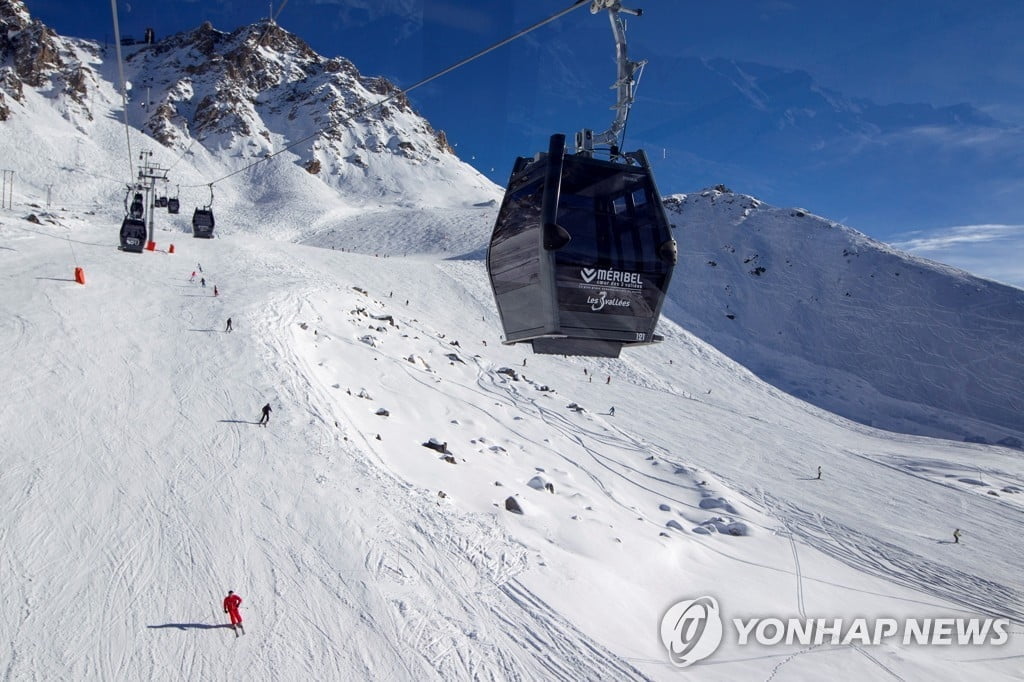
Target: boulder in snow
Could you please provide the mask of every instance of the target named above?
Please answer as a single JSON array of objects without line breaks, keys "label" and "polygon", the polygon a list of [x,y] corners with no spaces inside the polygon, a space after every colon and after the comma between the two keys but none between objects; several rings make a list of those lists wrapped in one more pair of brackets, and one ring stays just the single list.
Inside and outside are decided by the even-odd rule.
[{"label": "boulder in snow", "polygon": [[447,447],[447,442],[440,442],[434,438],[430,438],[427,442],[422,443],[422,446],[429,448],[443,454],[449,454]]}]

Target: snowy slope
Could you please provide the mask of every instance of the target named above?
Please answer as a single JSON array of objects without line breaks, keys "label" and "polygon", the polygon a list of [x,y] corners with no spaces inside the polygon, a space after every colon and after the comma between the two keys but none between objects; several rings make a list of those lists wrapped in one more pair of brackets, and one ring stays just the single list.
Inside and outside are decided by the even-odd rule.
[{"label": "snowy slope", "polygon": [[680,261],[665,314],[782,390],[856,421],[895,431],[962,440],[988,441],[1020,448],[1024,442],[1024,405],[1018,388],[1024,384],[1024,290],[986,280],[957,269],[903,253],[844,226],[799,209],[774,207],[721,188],[668,197],[667,203],[680,247]]},{"label": "snowy slope", "polygon": [[[162,146],[132,127],[133,153],[145,150],[181,184],[182,215],[156,215],[157,253],[125,254],[115,249],[129,160],[108,58],[72,45],[102,78],[85,105],[43,87],[27,87],[0,128],[0,157],[17,170],[11,210],[0,209],[0,378],[9,393],[0,408],[0,636],[3,679],[609,679],[679,679],[658,638],[658,620],[677,600],[712,594],[732,616],[820,617],[999,616],[1013,619],[1011,641],[999,647],[739,645],[732,637],[697,672],[701,679],[1016,679],[1024,649],[1024,591],[1018,564],[1024,519],[1024,470],[1018,449],[879,431],[819,407],[908,432],[928,425],[941,435],[1019,436],[1019,375],[1017,298],[983,282],[867,244],[851,257],[852,231],[767,206],[746,216],[732,205],[690,198],[676,221],[682,256],[661,326],[666,342],[609,360],[536,356],[500,344],[500,326],[484,271],[478,256],[493,223],[498,189],[441,163],[425,169],[385,143],[365,179],[342,188],[304,170],[311,157],[286,153],[239,173],[263,147],[218,128],[201,143]],[[838,362],[866,357],[884,374],[911,364],[945,366],[954,374],[929,374],[902,403]],[[189,208],[207,203],[214,178],[218,239],[192,240]],[[241,593],[248,634],[236,640],[218,606],[229,588]],[[276,101],[257,101],[248,125],[264,125],[274,145],[286,118]],[[920,267],[907,289],[867,286],[880,266]],[[829,304],[806,299],[841,295],[855,284],[861,317],[823,315]],[[898,308],[914,313],[885,339],[849,340]],[[989,411],[939,402],[942,375],[966,379],[948,394],[984,397]],[[168,64],[137,51],[130,68],[170,79]],[[762,330],[792,315],[801,323],[769,343]],[[786,391],[764,382],[715,346],[774,381],[784,374]],[[267,400],[274,410],[266,430],[253,423]],[[807,248],[794,243],[800,221],[811,223]],[[954,310],[931,320],[951,296],[968,296]],[[289,136],[314,131],[307,118],[297,117]],[[453,462],[422,444],[446,442]],[[963,547],[948,542],[954,527],[966,530]],[[504,511],[509,496],[520,501],[524,515]],[[71,281],[76,265],[85,268],[86,287]],[[800,354],[825,347],[828,363]],[[188,280],[201,262],[206,286]]]},{"label": "snowy slope", "polygon": [[[1015,679],[1022,650],[1024,598],[1017,562],[1024,523],[1024,471],[1015,450],[889,434],[847,422],[777,391],[686,332],[668,323],[665,342],[615,361],[532,356],[501,344],[481,262],[368,256],[235,236],[209,241],[176,239],[176,253],[123,254],[114,249],[114,230],[69,213],[34,224],[0,213],[1,377],[9,394],[0,415],[4,447],[0,637],[10,652],[0,663],[7,679],[676,679],[657,637],[657,621],[675,600],[713,594],[733,613],[838,617],[1001,615],[1014,619],[1012,640],[1002,647],[741,647],[731,640],[699,671],[701,679],[846,677],[922,679]],[[236,641],[218,607],[228,588],[241,593],[248,634]],[[269,428],[256,427],[259,406],[269,400],[274,408]],[[421,445],[432,438],[446,443],[456,463]],[[509,495],[521,500],[524,516],[503,511]],[[946,541],[956,525],[966,530],[964,547]],[[87,286],[70,281],[75,264],[85,267]],[[199,261],[208,286],[187,281]],[[535,476],[553,484],[555,494],[530,486]],[[809,481],[823,463],[825,480]]]}]

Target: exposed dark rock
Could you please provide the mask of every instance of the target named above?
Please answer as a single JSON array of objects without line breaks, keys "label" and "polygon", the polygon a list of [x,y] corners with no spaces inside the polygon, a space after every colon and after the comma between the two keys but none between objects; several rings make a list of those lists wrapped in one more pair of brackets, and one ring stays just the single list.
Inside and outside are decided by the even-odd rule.
[{"label": "exposed dark rock", "polygon": [[447,447],[447,442],[440,442],[433,438],[432,438],[425,442],[421,445],[428,448],[443,454],[449,454]]}]

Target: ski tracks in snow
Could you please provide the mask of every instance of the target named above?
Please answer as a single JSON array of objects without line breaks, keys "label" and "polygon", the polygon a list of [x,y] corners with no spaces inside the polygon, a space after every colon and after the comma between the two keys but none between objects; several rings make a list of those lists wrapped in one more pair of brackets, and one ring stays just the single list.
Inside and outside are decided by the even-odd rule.
[{"label": "ski tracks in snow", "polygon": [[1024,622],[1024,606],[1019,592],[1008,586],[961,571],[947,565],[940,565],[907,549],[868,535],[823,515],[809,512],[794,505],[776,499],[771,501],[772,508],[781,516],[789,532],[800,537],[814,548],[864,572],[916,590],[921,590],[949,602],[962,605],[967,612],[987,614],[992,617],[1006,617],[1018,623]]},{"label": "ski tracks in snow", "polygon": [[[358,639],[376,641],[383,650],[393,649],[388,661],[405,661],[407,677],[422,677],[416,670],[428,670],[441,679],[513,680],[546,678],[575,679],[644,679],[643,675],[573,626],[517,581],[516,576],[529,566],[526,549],[502,532],[493,518],[463,512],[449,505],[437,505],[434,494],[411,487],[394,474],[375,451],[373,440],[347,426],[345,416],[332,412],[332,394],[311,378],[315,371],[292,348],[292,330],[304,311],[289,302],[312,298],[291,294],[268,301],[258,335],[266,340],[263,355],[273,364],[272,373],[285,379],[278,399],[289,404],[302,404],[314,416],[303,431],[313,453],[321,450],[319,433],[329,431],[328,446],[332,454],[314,465],[332,475],[315,475],[315,484],[346,494],[373,496],[388,508],[376,518],[360,518],[354,506],[339,528],[348,555],[363,559],[340,566],[324,566],[316,556],[292,557],[299,572],[318,576],[324,590],[339,603],[338,611],[359,610],[345,617],[358,619],[358,628],[370,630]],[[360,656],[367,671],[385,664],[366,652],[346,652],[345,642],[336,642],[341,657]],[[428,380],[415,365],[395,362],[395,366],[426,386],[437,381],[433,373]],[[293,599],[298,585],[286,589]],[[330,640],[330,634],[322,631],[319,637]],[[339,440],[342,433],[355,439]],[[341,432],[329,425],[342,424]]]}]

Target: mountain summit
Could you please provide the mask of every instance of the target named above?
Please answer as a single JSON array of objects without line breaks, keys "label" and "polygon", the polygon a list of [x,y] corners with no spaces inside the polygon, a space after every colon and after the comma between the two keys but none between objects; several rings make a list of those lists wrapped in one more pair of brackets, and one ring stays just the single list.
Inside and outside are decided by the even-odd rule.
[{"label": "mountain summit", "polygon": [[41,22],[32,18],[22,0],[0,0],[0,121],[6,121],[12,114],[12,110],[25,102],[25,88],[37,88],[73,106],[80,107],[89,116],[85,103],[89,90],[89,80],[95,76],[83,62],[83,56],[77,51],[81,43],[63,38]]},{"label": "mountain summit", "polygon": [[[494,200],[496,189],[492,183],[455,156],[444,135],[417,113],[396,85],[384,78],[363,76],[348,59],[322,57],[297,37],[267,19],[224,34],[209,24],[147,44],[122,45],[128,112],[122,105],[115,47],[61,36],[30,16],[23,0],[0,0],[2,64],[0,72],[0,118],[13,120],[35,116],[35,104],[45,104],[84,135],[97,136],[96,128],[126,121],[131,135],[146,134],[135,145],[157,142],[165,151],[155,150],[153,161],[169,166],[188,156],[201,175],[175,178],[183,185],[202,185],[245,169],[248,183],[265,181],[277,195],[289,184],[302,185],[301,195],[313,190],[324,204],[336,203],[337,196],[362,205],[369,196],[388,203],[458,206]],[[281,164],[318,180],[319,190],[292,171],[281,177]],[[95,191],[120,203],[117,186]],[[436,191],[436,187],[459,187],[458,196]],[[233,183],[222,183],[216,190],[230,190]]]}]

